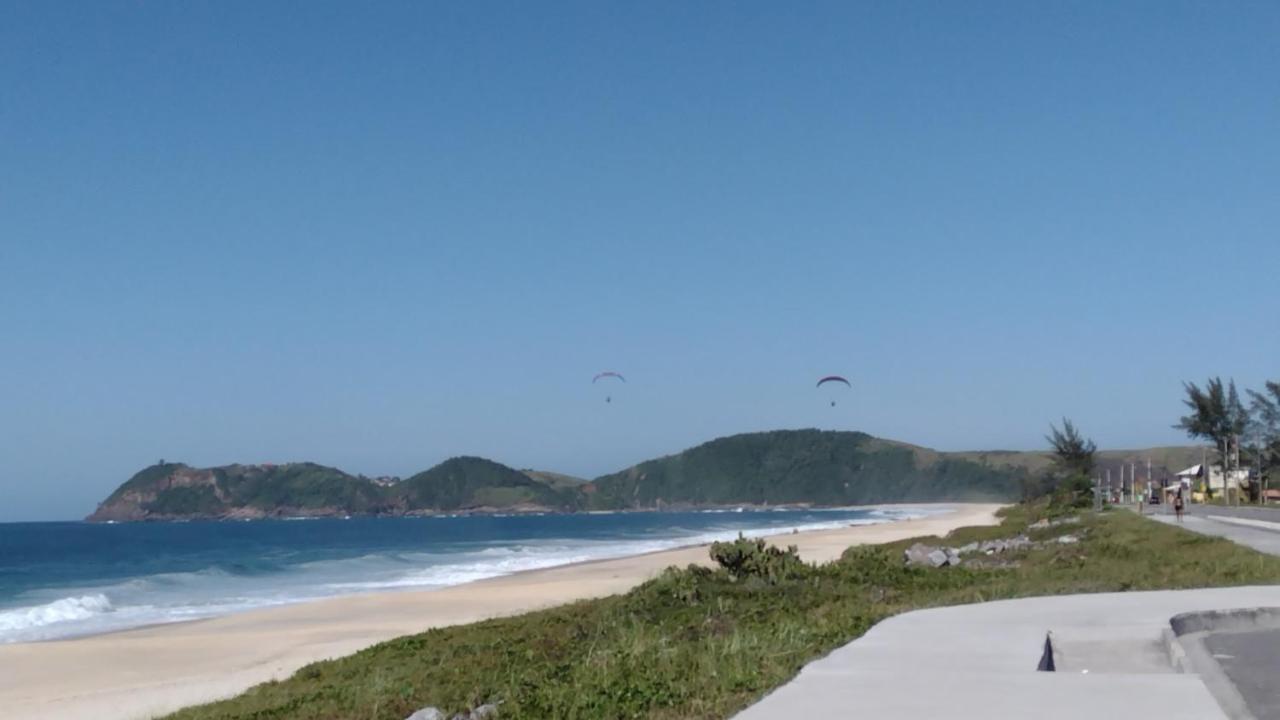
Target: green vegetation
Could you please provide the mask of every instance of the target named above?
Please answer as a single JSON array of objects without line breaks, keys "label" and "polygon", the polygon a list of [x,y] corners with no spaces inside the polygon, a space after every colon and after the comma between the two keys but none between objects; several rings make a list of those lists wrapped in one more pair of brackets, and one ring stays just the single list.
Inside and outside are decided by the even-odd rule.
[{"label": "green vegetation", "polygon": [[675,568],[625,594],[518,616],[435,630],[386,642],[346,658],[308,665],[287,680],[260,685],[238,697],[178,712],[172,720],[327,719],[400,720],[427,704],[455,713],[485,702],[502,702],[500,718],[723,718],[731,715],[793,676],[806,663],[863,634],[874,622],[910,609],[1048,594],[1196,587],[1280,582],[1280,560],[1220,539],[1196,535],[1122,511],[1082,515],[1078,525],[1031,530],[1028,525],[1046,511],[1044,505],[1008,510],[1001,527],[960,529],[946,540],[951,545],[1028,533],[1033,540],[1050,540],[1068,531],[1082,538],[1075,544],[1048,542],[1001,558],[1010,562],[933,569],[903,566],[900,553],[912,541],[849,549],[839,561],[817,566],[802,563],[784,551],[765,552],[751,541],[718,545],[717,556],[734,569]]},{"label": "green vegetation", "polygon": [[90,520],[133,520],[196,517],[270,517],[304,515],[395,515],[418,512],[448,512],[473,509],[530,508],[566,511],[580,507],[582,492],[566,476],[536,477],[481,458],[457,457],[399,483],[381,484],[313,463],[294,463],[278,465],[233,465],[199,470],[183,464],[163,463],[145,468],[121,486],[90,516]]},{"label": "green vegetation", "polygon": [[1009,500],[1019,497],[1032,476],[1024,467],[984,463],[875,438],[862,433],[795,430],[730,436],[590,482],[546,471],[521,471],[478,457],[456,457],[398,483],[382,484],[313,463],[249,466],[236,465],[207,469],[169,463],[146,468],[121,486],[89,519],[98,520],[168,519],[182,517],[269,517],[287,515],[362,515],[509,509],[568,511],[583,509],[647,509],[668,506],[763,504],[841,505],[892,502],[963,500]]},{"label": "green vegetation", "polygon": [[1251,420],[1247,429],[1248,449],[1257,462],[1260,469],[1260,475],[1265,483],[1269,470],[1280,465],[1280,382],[1269,381],[1265,385],[1263,391],[1248,390],[1251,401]]},{"label": "green vegetation", "polygon": [[545,484],[555,489],[563,489],[579,487],[590,481],[585,479],[559,473],[547,471],[541,471],[529,469],[525,469],[520,471],[532,479]]},{"label": "green vegetation", "polygon": [[210,486],[179,486],[169,489],[147,505],[147,511],[158,514],[178,516],[195,515],[215,515],[223,513],[227,505],[220,500],[214,488]]},{"label": "green vegetation", "polygon": [[717,439],[678,454],[643,463],[624,471],[596,479],[587,501],[592,509],[650,508],[673,505],[790,504],[846,505],[892,502],[963,500],[1008,500],[1020,497],[1028,472],[1018,467],[998,467],[936,453],[923,460],[912,446],[879,440],[863,433],[808,430],[791,430],[744,434]]},{"label": "green vegetation", "polygon": [[130,492],[146,491],[165,481],[176,472],[192,470],[189,466],[181,463],[170,463],[160,460],[157,464],[144,468],[118,487],[107,499],[106,504],[120,499]]},{"label": "green vegetation", "polygon": [[[113,493],[89,519],[96,520],[134,520],[194,517],[271,517],[289,515],[378,515],[511,509],[559,511],[743,505],[809,504],[822,506],[931,501],[1005,501],[1038,497],[1050,482],[1063,476],[1061,463],[1050,452],[999,452],[946,453],[853,432],[790,430],[728,436],[591,481],[544,471],[518,470],[478,457],[456,457],[398,483],[378,483],[318,464],[238,465],[204,469],[164,462],[142,470]],[[1138,463],[1152,457],[1156,471],[1186,467],[1177,463],[1199,457],[1197,448],[1158,448],[1151,451],[1097,452],[1098,465]],[[1078,498],[1088,490],[1082,485],[1074,491]]]},{"label": "green vegetation", "polygon": [[[1226,474],[1242,468],[1242,462],[1252,467],[1247,489],[1250,502],[1257,502],[1263,498],[1271,471],[1280,464],[1280,383],[1272,381],[1266,382],[1262,391],[1247,390],[1251,403],[1247,409],[1241,401],[1234,380],[1223,381],[1219,376],[1208,379],[1203,388],[1193,382],[1184,382],[1184,403],[1190,411],[1173,426],[1183,430],[1191,437],[1213,442],[1216,450],[1216,465]],[[1211,500],[1213,488],[1207,483],[1205,489]],[[1235,484],[1230,483],[1225,486],[1229,489]]]},{"label": "green vegetation", "polygon": [[387,511],[389,506],[386,494],[379,486],[336,469],[311,463],[294,463],[279,465],[234,465],[200,470],[183,464],[161,462],[137,473],[113,493],[90,518],[100,520],[132,520],[152,518],[301,515],[312,514],[369,514]]},{"label": "green vegetation", "polygon": [[1051,424],[1050,433],[1046,438],[1053,450],[1054,458],[1051,477],[1055,481],[1053,491],[1055,503],[1073,507],[1087,506],[1093,499],[1091,478],[1095,465],[1096,446],[1093,441],[1084,437],[1070,420],[1064,418],[1062,430]]},{"label": "green vegetation", "polygon": [[376,486],[335,469],[311,463],[292,463],[278,466],[233,466],[214,470],[218,487],[226,492],[228,505],[245,506],[268,511],[283,507],[307,510],[337,507],[350,514],[373,512],[386,505]]},{"label": "green vegetation", "polygon": [[[1249,415],[1241,402],[1233,379],[1225,387],[1221,378],[1209,378],[1203,390],[1194,382],[1184,382],[1184,389],[1187,396],[1184,401],[1190,411],[1188,415],[1182,417],[1174,427],[1185,430],[1190,437],[1213,441],[1218,450],[1221,464],[1229,472],[1238,464],[1239,439],[1248,426]],[[1213,489],[1210,483],[1205,485],[1206,494],[1211,498]]]},{"label": "green vegetation", "polygon": [[710,546],[710,558],[736,580],[754,579],[771,584],[803,575],[806,567],[799,557],[795,546],[790,546],[784,550],[769,543],[764,538],[746,539],[740,534],[737,540],[730,542],[716,542]]},{"label": "green vegetation", "polygon": [[558,490],[524,473],[492,461],[474,457],[461,457],[451,459],[424,472],[414,475],[395,486],[390,492],[410,510],[448,510],[479,507],[503,507],[529,505],[557,509],[573,509],[576,504],[577,493]]}]

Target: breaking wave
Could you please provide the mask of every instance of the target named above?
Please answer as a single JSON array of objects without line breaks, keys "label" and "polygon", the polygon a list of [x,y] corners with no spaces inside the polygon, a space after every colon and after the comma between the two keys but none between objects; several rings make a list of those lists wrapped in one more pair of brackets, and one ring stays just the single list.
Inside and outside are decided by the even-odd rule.
[{"label": "breaking wave", "polygon": [[[450,524],[450,537],[423,535],[422,525],[410,519],[396,526],[394,520],[360,520],[364,527],[344,552],[279,541],[267,549],[224,545],[230,527],[256,533],[278,532],[268,523],[209,524],[221,536],[203,539],[200,556],[216,555],[218,560],[201,568],[179,572],[150,572],[99,582],[61,583],[60,587],[32,587],[0,600],[0,643],[34,641],[108,632],[146,625],[182,621],[328,597],[389,590],[441,588],[514,573],[588,561],[630,556],[735,538],[740,533],[748,537],[891,522],[930,515],[942,508],[902,508],[766,509],[512,518],[457,518],[441,521]],[[322,538],[336,531],[327,522],[349,528],[358,522],[316,521],[282,526],[315,528]],[[391,548],[383,537],[389,527],[399,534]],[[201,532],[189,525],[169,532]],[[513,532],[511,523],[528,525]]]}]

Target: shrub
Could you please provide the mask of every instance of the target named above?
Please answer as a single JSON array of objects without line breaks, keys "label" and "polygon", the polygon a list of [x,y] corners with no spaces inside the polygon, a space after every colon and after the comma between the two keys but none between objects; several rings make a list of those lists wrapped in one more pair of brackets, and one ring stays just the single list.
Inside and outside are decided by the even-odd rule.
[{"label": "shrub", "polygon": [[713,543],[710,550],[710,557],[724,569],[736,580],[751,578],[758,578],[771,584],[800,576],[808,566],[798,557],[796,546],[789,546],[786,550],[770,545],[763,539],[747,539],[740,534],[735,541]]}]

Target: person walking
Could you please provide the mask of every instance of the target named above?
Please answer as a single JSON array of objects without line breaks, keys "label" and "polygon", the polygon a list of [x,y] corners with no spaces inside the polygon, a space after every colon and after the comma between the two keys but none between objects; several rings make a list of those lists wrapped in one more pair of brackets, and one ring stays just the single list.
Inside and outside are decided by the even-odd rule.
[{"label": "person walking", "polygon": [[1177,521],[1182,523],[1184,514],[1184,502],[1182,488],[1179,488],[1174,499],[1174,508]]}]

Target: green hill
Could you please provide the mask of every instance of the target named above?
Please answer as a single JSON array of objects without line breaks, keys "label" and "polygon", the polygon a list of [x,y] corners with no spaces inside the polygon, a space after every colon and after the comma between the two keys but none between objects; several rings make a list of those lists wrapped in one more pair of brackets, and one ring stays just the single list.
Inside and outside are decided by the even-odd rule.
[{"label": "green hill", "polygon": [[148,467],[133,476],[108,497],[88,519],[93,520],[122,520],[204,518],[246,518],[372,514],[388,510],[386,493],[372,482],[352,476],[334,468],[304,462],[278,465],[234,465],[200,469],[177,463],[163,463]]},{"label": "green hill", "polygon": [[547,471],[543,471],[528,469],[523,469],[521,472],[533,479],[555,489],[563,489],[579,487],[590,481],[585,479],[573,476]]},{"label": "green hill", "polygon": [[626,470],[594,480],[590,486],[588,506],[595,509],[744,504],[797,504],[838,505],[935,500],[1008,500],[1018,497],[1030,473],[1022,467],[993,465],[879,439],[862,433],[809,430],[795,430],[744,434],[717,439],[678,454],[645,462]]},{"label": "green hill", "polygon": [[461,457],[449,460],[396,484],[385,484],[312,463],[273,465],[232,465],[201,469],[178,463],[161,463],[144,469],[125,482],[87,518],[94,521],[166,520],[199,518],[220,519],[323,516],[423,514],[462,511],[568,511],[580,507],[582,494],[567,476],[537,478],[483,458]]},{"label": "green hill", "polygon": [[[1015,499],[1050,466],[1049,453],[1003,451],[943,452],[855,432],[785,430],[728,436],[591,481],[546,471],[518,470],[479,457],[456,457],[400,482],[373,480],[309,462],[277,465],[233,465],[201,469],[178,463],[157,464],[139,471],[108,497],[88,519],[106,521],[366,515],[406,515],[451,512],[512,512],[638,509],[738,505],[842,505],[903,502]],[[1174,447],[1098,452],[1098,469],[1119,481],[1119,467],[1134,464],[1144,479],[1148,457],[1156,480],[1199,461],[1199,447]]]},{"label": "green hill", "polygon": [[571,510],[576,508],[578,495],[573,489],[559,489],[546,482],[498,463],[478,457],[456,457],[404,480],[391,490],[399,505],[408,513],[484,509],[508,509]]}]

